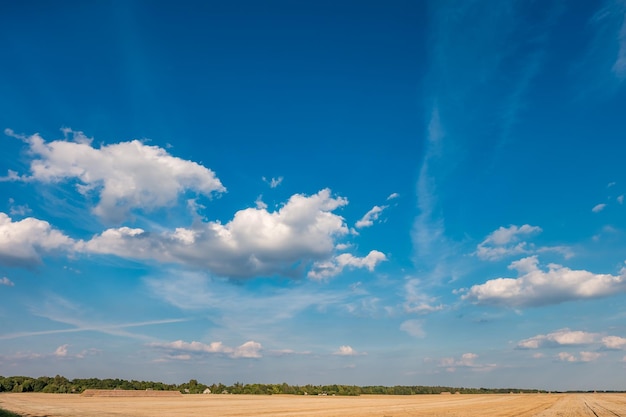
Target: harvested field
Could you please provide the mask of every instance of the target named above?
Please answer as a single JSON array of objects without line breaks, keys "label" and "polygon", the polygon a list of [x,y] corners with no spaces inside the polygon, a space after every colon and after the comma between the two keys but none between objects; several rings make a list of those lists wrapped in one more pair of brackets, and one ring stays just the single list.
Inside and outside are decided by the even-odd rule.
[{"label": "harvested field", "polygon": [[190,395],[166,398],[152,397],[85,397],[80,395],[27,393],[23,394],[3,393],[0,397],[0,407],[30,417],[111,417],[115,416],[158,417],[194,417],[198,416],[233,417],[253,416],[300,417],[310,416],[339,417],[406,417],[410,416],[463,417],[493,416],[498,417],[555,417],[559,416],[576,417],[587,417],[626,416],[626,394],[527,394],[489,395],[438,395],[331,397],[306,396]]}]

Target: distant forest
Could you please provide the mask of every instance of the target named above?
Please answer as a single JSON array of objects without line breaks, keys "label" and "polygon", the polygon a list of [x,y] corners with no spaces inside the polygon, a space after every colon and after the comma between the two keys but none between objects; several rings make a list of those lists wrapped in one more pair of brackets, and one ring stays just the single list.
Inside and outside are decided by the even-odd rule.
[{"label": "distant forest", "polygon": [[276,394],[356,396],[369,394],[392,395],[440,394],[444,392],[468,394],[507,393],[528,393],[547,392],[540,390],[505,388],[496,389],[490,388],[463,388],[439,386],[374,386],[330,385],[290,385],[286,383],[278,384],[244,384],[239,382],[229,386],[220,383],[208,385],[201,383],[194,379],[182,384],[167,384],[160,382],[114,379],[99,379],[95,378],[70,380],[58,375],[54,377],[41,377],[35,378],[22,376],[0,377],[0,392],[32,392],[55,393],[81,393],[87,389],[157,390],[178,391],[184,394],[201,394],[208,388],[212,394],[247,394],[270,395]]}]

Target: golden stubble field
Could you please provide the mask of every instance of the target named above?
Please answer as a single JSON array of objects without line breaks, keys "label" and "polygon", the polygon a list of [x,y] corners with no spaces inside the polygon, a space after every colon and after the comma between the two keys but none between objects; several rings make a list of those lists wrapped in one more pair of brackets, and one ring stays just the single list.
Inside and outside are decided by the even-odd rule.
[{"label": "golden stubble field", "polygon": [[127,398],[87,397],[68,394],[4,393],[0,395],[0,407],[28,417],[111,417],[115,416],[158,417],[227,417],[262,416],[289,417],[294,416],[355,417],[374,417],[429,416],[462,417],[487,416],[587,417],[626,416],[626,394],[553,394],[455,395],[377,396],[370,395],[355,397],[292,396],[288,395],[262,396],[240,395],[190,395],[168,398],[131,397]]}]

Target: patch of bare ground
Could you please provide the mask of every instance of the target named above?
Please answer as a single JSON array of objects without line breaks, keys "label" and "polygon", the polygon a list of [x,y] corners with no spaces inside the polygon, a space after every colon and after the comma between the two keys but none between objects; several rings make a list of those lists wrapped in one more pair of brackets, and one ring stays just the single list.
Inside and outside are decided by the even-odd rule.
[{"label": "patch of bare ground", "polygon": [[421,416],[440,417],[482,417],[486,416],[501,417],[607,417],[626,416],[626,394],[557,394],[449,395],[379,396],[367,395],[356,397],[331,397],[278,395],[272,396],[226,395],[186,395],[179,397],[90,397],[68,394],[4,393],[0,395],[0,407],[28,417],[200,417],[242,417],[261,416],[284,417],[417,417]]}]

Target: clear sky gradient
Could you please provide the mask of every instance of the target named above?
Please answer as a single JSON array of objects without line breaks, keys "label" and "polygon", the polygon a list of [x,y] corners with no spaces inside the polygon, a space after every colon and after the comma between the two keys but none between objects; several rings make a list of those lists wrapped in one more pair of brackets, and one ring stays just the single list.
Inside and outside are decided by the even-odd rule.
[{"label": "clear sky gradient", "polygon": [[625,389],[626,355],[626,169],[626,1],[269,1],[196,2],[123,1],[5,2],[0,13],[0,128],[0,375],[88,377],[235,383],[436,385],[562,389]]}]

